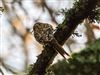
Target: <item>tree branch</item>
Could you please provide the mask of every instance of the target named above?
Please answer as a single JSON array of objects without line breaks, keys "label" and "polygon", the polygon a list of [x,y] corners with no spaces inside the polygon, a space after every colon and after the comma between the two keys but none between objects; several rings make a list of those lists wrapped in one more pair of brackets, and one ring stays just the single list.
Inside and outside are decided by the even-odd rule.
[{"label": "tree branch", "polygon": [[[94,9],[96,8],[97,3],[100,3],[100,0],[79,0],[79,2],[75,2],[74,7],[69,10],[66,12],[65,13],[65,18],[62,24],[58,25],[57,31],[54,33],[54,36],[61,46],[62,45],[65,43],[65,42],[70,36],[76,28],[80,22],[81,23],[86,17],[87,19],[93,10]],[[52,45],[48,44],[50,45],[45,46],[43,52],[39,55],[37,60],[32,69],[29,73],[29,75],[34,75],[32,74],[40,75],[44,75],[46,71],[46,70],[48,67],[53,61],[53,60],[57,54],[54,49],[53,47],[52,49]]]}]

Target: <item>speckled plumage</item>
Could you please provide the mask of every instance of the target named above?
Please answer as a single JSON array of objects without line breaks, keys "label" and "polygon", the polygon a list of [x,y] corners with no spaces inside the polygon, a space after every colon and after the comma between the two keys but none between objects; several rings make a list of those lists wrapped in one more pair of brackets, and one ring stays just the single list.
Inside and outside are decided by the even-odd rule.
[{"label": "speckled plumage", "polygon": [[54,38],[53,33],[54,31],[51,25],[50,24],[37,22],[38,23],[35,23],[33,27],[34,35],[35,38],[40,44],[45,45],[49,43],[51,43],[54,49],[57,49],[55,50],[59,53],[65,58],[64,54],[67,54],[65,55],[69,56],[69,54],[65,52],[63,48],[59,45],[56,39]]},{"label": "speckled plumage", "polygon": [[33,27],[35,39],[40,43],[44,45],[45,44],[49,42],[53,39],[53,30],[52,26],[46,23],[42,23],[38,22],[39,23],[35,23]]}]

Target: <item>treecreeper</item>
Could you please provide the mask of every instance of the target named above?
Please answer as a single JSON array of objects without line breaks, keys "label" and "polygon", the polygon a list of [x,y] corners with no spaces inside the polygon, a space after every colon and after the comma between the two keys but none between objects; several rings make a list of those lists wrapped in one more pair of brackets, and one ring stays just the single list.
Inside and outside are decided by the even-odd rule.
[{"label": "treecreeper", "polygon": [[[55,50],[59,53],[66,59],[65,55],[70,56],[62,47],[57,41],[54,37],[53,32],[54,34],[54,30],[52,26],[52,25],[46,23],[42,23],[38,22],[34,24],[33,29],[34,36],[37,42],[38,42],[44,46],[48,44],[51,44],[54,49]],[[58,35],[59,35],[59,34],[58,33]]]}]

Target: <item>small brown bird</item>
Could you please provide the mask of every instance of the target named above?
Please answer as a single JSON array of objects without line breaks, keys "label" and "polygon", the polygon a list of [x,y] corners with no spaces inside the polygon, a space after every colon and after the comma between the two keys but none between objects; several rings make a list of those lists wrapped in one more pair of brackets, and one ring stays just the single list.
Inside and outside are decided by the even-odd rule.
[{"label": "small brown bird", "polygon": [[53,34],[54,31],[51,25],[50,24],[37,22],[38,23],[35,23],[33,27],[34,35],[35,38],[40,44],[45,45],[49,43],[51,44],[53,48],[65,58],[67,58],[63,55],[66,54],[67,56],[71,56],[69,54],[64,51],[64,50],[54,37]]}]

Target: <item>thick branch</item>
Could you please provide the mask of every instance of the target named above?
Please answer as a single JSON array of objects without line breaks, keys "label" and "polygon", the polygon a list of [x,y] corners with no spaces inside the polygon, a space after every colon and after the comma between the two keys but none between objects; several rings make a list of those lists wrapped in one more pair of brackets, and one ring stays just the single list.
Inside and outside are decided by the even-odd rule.
[{"label": "thick branch", "polygon": [[[54,35],[57,40],[61,46],[62,45],[65,43],[65,42],[73,32],[78,25],[80,23],[86,18],[90,15],[92,10],[95,9],[97,3],[100,3],[100,0],[78,0],[80,1],[76,3],[72,9],[68,10],[68,12],[65,12],[65,19],[62,24],[59,25],[57,30]],[[38,75],[44,75],[46,71],[46,70],[48,67],[53,61],[53,60],[57,54],[54,49],[53,47],[52,49],[52,45],[47,45],[44,49],[42,53],[42,54],[39,55],[37,60],[32,69],[33,70],[31,70],[29,75],[37,74]]]}]

